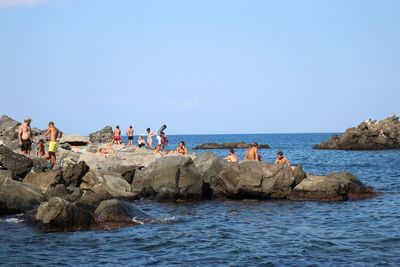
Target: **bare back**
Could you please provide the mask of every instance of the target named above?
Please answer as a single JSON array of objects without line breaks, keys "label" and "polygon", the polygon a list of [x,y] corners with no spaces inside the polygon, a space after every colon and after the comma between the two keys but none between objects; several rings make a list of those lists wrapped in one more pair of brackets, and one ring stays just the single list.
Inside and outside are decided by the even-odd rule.
[{"label": "bare back", "polygon": [[121,134],[121,130],[119,129],[115,129],[114,134],[114,136],[120,136]]},{"label": "bare back", "polygon": [[258,160],[258,156],[257,149],[254,147],[250,147],[247,151],[246,153],[245,160]]},{"label": "bare back", "polygon": [[58,129],[54,126],[50,126],[47,131],[48,132],[45,134],[50,136],[50,141],[56,141],[58,137],[59,133]]},{"label": "bare back", "polygon": [[133,136],[134,132],[133,128],[129,128],[127,132],[128,137],[129,136]]}]

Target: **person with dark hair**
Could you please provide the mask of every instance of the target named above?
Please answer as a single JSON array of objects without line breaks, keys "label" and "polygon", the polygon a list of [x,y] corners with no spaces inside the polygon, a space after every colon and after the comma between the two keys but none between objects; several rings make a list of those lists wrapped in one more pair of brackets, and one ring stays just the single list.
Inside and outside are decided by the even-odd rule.
[{"label": "person with dark hair", "polygon": [[149,128],[146,129],[146,130],[148,134],[147,137],[147,143],[150,148],[152,148],[153,137],[154,135],[153,131]]},{"label": "person with dark hair", "polygon": [[21,152],[22,152],[25,154],[29,154],[32,148],[32,132],[30,124],[31,122],[31,118],[26,118],[25,117],[24,122],[19,128],[18,132],[18,136],[19,144],[21,148]]},{"label": "person with dark hair", "polygon": [[161,151],[161,145],[157,145],[153,153],[154,155],[158,155],[162,157],[164,156],[162,152]]},{"label": "person with dark hair", "polygon": [[128,137],[128,146],[132,146],[133,142],[134,134],[134,130],[132,125],[131,125],[126,133]]},{"label": "person with dark hair", "polygon": [[165,124],[163,125],[162,125],[158,132],[157,138],[159,146],[160,144],[162,152],[168,145],[168,138],[164,131],[167,127]]},{"label": "person with dark hair", "polygon": [[113,144],[121,144],[121,131],[118,125],[117,125],[115,130],[114,131]]},{"label": "person with dark hair", "polygon": [[44,140],[42,139],[40,139],[37,144],[37,156],[41,157],[45,157],[45,155]]},{"label": "person with dark hair", "polygon": [[141,148],[145,146],[146,145],[145,141],[142,136],[143,135],[139,135],[138,138],[138,147]]},{"label": "person with dark hair", "polygon": [[283,156],[283,152],[279,151],[277,154],[277,156],[275,162],[276,165],[285,165],[285,164],[290,167],[291,167],[290,163],[287,158]]},{"label": "person with dark hair", "polygon": [[230,148],[229,155],[227,157],[223,158],[228,161],[228,162],[235,163],[239,161],[238,158],[235,153],[234,149]]},{"label": "person with dark hair", "polygon": [[183,155],[188,155],[188,151],[185,145],[185,142],[183,141],[181,141],[178,146],[176,150],[177,153]]},{"label": "person with dark hair", "polygon": [[244,158],[244,160],[251,160],[260,161],[261,158],[258,153],[258,145],[257,143],[253,143],[248,149]]}]

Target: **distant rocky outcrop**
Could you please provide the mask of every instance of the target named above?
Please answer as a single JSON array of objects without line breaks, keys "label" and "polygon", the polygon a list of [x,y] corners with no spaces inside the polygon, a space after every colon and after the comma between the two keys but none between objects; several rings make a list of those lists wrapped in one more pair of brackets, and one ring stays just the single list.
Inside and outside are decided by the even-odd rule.
[{"label": "distant rocky outcrop", "polygon": [[89,137],[85,137],[80,135],[65,135],[65,133],[59,141],[60,144],[68,144],[72,146],[84,146],[88,144],[89,142]]},{"label": "distant rocky outcrop", "polygon": [[[195,146],[194,149],[231,149],[229,148],[238,149],[246,149],[250,147],[252,145],[251,144],[243,142],[234,142],[232,143],[221,143],[223,144],[217,143],[208,143]],[[266,149],[270,148],[270,146],[266,144],[258,144],[258,148],[261,149]]]},{"label": "distant rocky outcrop", "polygon": [[90,134],[89,137],[90,142],[95,143],[107,143],[112,141],[113,137],[113,131],[111,126],[107,126],[103,128],[103,129]]},{"label": "distant rocky outcrop", "polygon": [[18,139],[18,129],[21,124],[17,121],[3,114],[0,118],[0,141],[7,145],[11,145],[13,141],[14,141]]},{"label": "distant rocky outcrop", "polygon": [[400,124],[398,115],[394,115],[383,120],[378,121],[372,120],[368,120],[363,122],[356,127],[347,129],[342,136],[334,135],[330,140],[314,146],[315,149],[326,149],[349,150],[372,150],[395,149],[400,149]]}]

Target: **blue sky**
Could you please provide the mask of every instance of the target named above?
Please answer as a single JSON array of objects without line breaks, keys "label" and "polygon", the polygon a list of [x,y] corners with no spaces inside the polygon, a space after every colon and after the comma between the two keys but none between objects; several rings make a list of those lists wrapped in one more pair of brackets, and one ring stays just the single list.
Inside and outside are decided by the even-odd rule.
[{"label": "blue sky", "polygon": [[156,129],[165,122],[170,134],[322,132],[340,132],[368,118],[380,119],[399,112],[400,84],[400,1],[337,0],[333,1],[306,0],[280,1],[240,1],[230,0],[156,1],[0,0],[0,70],[1,114],[7,114],[19,120],[26,116],[33,117],[33,126],[44,128],[51,119],[65,132],[87,134],[108,125],[119,125],[125,130],[131,123],[139,134],[149,127]]}]

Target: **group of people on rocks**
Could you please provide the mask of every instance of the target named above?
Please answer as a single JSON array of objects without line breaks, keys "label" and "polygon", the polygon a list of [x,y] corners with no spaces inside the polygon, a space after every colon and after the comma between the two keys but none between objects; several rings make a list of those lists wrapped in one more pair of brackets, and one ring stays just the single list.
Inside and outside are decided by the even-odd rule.
[{"label": "group of people on rocks", "polygon": [[[49,159],[51,163],[51,169],[56,163],[56,152],[58,144],[57,139],[59,135],[59,130],[55,126],[54,122],[50,121],[48,125],[48,129],[44,132],[44,136],[49,138],[48,156],[46,154],[44,145],[45,143],[43,139],[39,139],[36,143],[36,149],[37,147],[36,155],[43,158]],[[30,154],[32,150],[32,146],[35,142],[31,126],[31,118],[27,117],[19,128],[18,131],[18,142],[22,153],[26,154]]]},{"label": "group of people on rocks", "polygon": [[[257,143],[253,143],[247,150],[244,159],[245,160],[262,161],[260,154],[258,152],[258,145]],[[276,156],[275,163],[277,165],[286,165],[291,168],[291,165],[287,158],[283,155],[283,152],[279,151]],[[234,149],[231,148],[228,156],[223,159],[227,160],[227,161],[232,163],[239,162],[239,159],[235,153]]]}]

